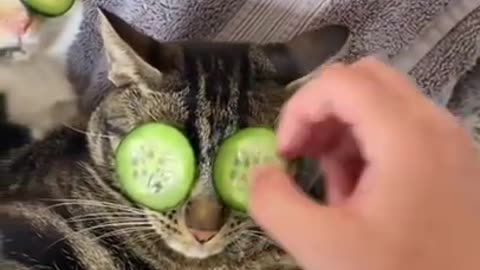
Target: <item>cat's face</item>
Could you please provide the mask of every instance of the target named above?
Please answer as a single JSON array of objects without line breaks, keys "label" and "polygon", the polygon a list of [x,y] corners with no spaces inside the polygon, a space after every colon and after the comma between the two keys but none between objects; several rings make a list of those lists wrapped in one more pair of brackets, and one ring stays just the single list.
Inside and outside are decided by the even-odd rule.
[{"label": "cat's face", "polygon": [[258,45],[252,44],[232,44],[185,42],[159,43],[135,30],[117,17],[105,11],[99,22],[108,61],[109,78],[116,86],[116,90],[106,97],[91,117],[88,129],[91,156],[102,176],[99,180],[113,192],[122,193],[114,169],[114,154],[122,138],[130,131],[145,122],[162,122],[177,127],[187,137],[195,152],[197,176],[189,197],[176,208],[163,213],[144,208],[148,222],[165,245],[188,258],[204,259],[217,254],[231,255],[234,260],[241,260],[267,249],[273,245],[249,218],[223,204],[217,195],[212,180],[212,168],[217,151],[224,140],[239,129],[246,127],[274,127],[282,104],[293,93],[292,82],[305,75],[337,53],[345,44],[349,34],[346,28],[338,26],[327,27],[300,36],[286,43]]},{"label": "cat's face", "polygon": [[59,54],[64,54],[77,34],[83,17],[83,7],[82,0],[76,0],[72,7],[66,13],[61,16],[55,17],[47,17],[35,12],[30,8],[21,0],[0,0],[0,52],[5,53],[8,51],[14,51],[24,53],[31,55],[43,50],[54,50],[50,53]]}]

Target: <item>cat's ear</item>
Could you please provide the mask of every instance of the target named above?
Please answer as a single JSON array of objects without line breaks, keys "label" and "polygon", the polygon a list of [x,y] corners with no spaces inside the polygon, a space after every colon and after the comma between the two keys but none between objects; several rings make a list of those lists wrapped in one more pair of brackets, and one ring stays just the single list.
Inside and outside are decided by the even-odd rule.
[{"label": "cat's ear", "polygon": [[177,50],[171,46],[161,44],[149,36],[140,32],[116,15],[104,9],[99,9],[99,14],[100,32],[107,59],[108,71],[108,77],[117,86],[134,82],[138,80],[140,76],[144,77],[147,76],[151,78],[161,78],[163,72],[171,68],[177,64]]},{"label": "cat's ear", "polygon": [[302,78],[314,70],[321,65],[329,61],[334,56],[341,52],[347,44],[350,35],[350,31],[346,26],[338,25],[327,25],[318,29],[305,32],[284,43],[271,43],[263,45],[263,50],[275,69],[274,76],[276,80],[285,84],[291,83]]}]

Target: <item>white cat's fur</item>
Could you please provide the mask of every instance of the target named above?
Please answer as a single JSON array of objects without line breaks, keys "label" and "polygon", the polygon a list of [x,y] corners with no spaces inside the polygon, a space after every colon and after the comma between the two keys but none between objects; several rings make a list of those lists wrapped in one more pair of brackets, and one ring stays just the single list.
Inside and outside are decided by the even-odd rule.
[{"label": "white cat's fur", "polygon": [[76,96],[71,85],[64,74],[63,66],[49,57],[37,55],[34,59],[7,64],[0,64],[0,88],[2,93],[6,94],[6,112],[8,121],[25,126],[30,128],[33,139],[40,139],[51,129],[67,121],[77,113],[76,106],[77,108]]},{"label": "white cat's fur", "polygon": [[[35,31],[27,34],[22,41],[22,52],[16,53],[12,57],[5,59],[0,59],[0,92],[6,95],[6,111],[9,122],[23,125],[30,128],[34,139],[40,139],[50,130],[64,123],[77,113],[77,96],[67,77],[66,70],[66,63],[68,51],[79,32],[83,16],[83,6],[81,0],[77,0],[71,10],[63,16],[58,18],[42,18],[36,27]],[[4,1],[21,1],[19,0],[0,0]]]}]

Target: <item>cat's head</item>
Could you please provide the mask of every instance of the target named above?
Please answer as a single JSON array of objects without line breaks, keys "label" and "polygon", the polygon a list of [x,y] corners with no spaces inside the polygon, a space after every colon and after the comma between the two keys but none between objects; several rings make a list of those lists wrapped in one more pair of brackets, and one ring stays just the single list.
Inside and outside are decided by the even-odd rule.
[{"label": "cat's head", "polygon": [[[48,16],[37,11],[22,0],[0,0],[0,55],[12,51],[19,52],[15,55],[25,54],[29,56],[34,55],[40,52],[62,57],[66,55],[75,38],[80,30],[80,26],[83,18],[83,0],[74,0],[73,5],[64,13],[59,16]],[[51,1],[47,1],[46,5],[56,4]],[[36,1],[36,3],[41,4],[42,0]]]},{"label": "cat's head", "polygon": [[[232,260],[240,260],[271,247],[269,242],[248,217],[229,208],[221,202],[212,182],[212,170],[219,146],[233,133],[245,127],[275,127],[281,106],[294,90],[295,82],[337,54],[345,45],[349,36],[348,28],[340,26],[327,26],[298,36],[287,42],[264,44],[196,42],[158,42],[138,31],[111,13],[102,10],[99,24],[107,58],[108,76],[117,89],[106,96],[91,116],[88,127],[88,139],[90,153],[99,175],[96,179],[110,189],[109,193],[119,193],[124,199],[114,168],[114,154],[122,139],[129,132],[143,123],[154,122],[166,123],[179,129],[189,141],[194,150],[196,162],[196,178],[188,198],[174,209],[164,212],[145,209],[148,221],[164,244],[173,250],[189,258],[204,259],[217,254],[232,255]],[[150,249],[154,243],[149,243]]]}]

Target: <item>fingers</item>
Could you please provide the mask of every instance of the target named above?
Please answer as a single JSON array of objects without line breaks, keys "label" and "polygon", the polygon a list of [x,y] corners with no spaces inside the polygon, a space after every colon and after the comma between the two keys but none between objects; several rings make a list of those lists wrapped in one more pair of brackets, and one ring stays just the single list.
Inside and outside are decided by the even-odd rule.
[{"label": "fingers", "polygon": [[[249,213],[256,222],[270,234],[270,236],[283,246],[294,255],[299,254],[312,253],[307,249],[311,248],[305,244],[303,237],[298,237],[299,232],[306,235],[318,235],[320,231],[330,235],[331,228],[330,221],[328,217],[328,211],[311,200],[302,193],[288,176],[280,170],[274,167],[258,168],[254,174],[250,190]],[[318,221],[313,227],[312,219],[314,215],[316,220],[323,220],[319,226]]]},{"label": "fingers", "polygon": [[[408,127],[398,121],[400,115],[405,114],[405,108],[410,109],[410,100],[416,98],[417,94],[408,94],[417,90],[410,85],[410,89],[403,87],[410,84],[406,80],[384,66],[374,67],[380,64],[368,59],[368,61],[361,61],[352,66],[348,66],[341,64],[335,64],[325,68],[317,78],[308,83],[287,102],[282,111],[278,130],[279,150],[287,156],[294,157],[304,154],[306,146],[313,148],[308,143],[312,134],[322,134],[316,128],[328,118],[334,117],[349,126],[366,160],[382,156],[386,147],[393,145],[400,135],[408,131]],[[391,84],[401,86],[400,90],[392,88]],[[397,81],[383,82],[388,79]],[[387,69],[382,73],[377,70]],[[402,91],[407,93],[398,94]]]},{"label": "fingers", "polygon": [[[370,56],[364,58],[357,62],[354,62],[350,67],[357,72],[364,74],[364,76],[370,77],[377,81],[377,83],[381,82],[383,85],[380,87],[387,87],[391,86],[391,83],[394,82],[396,87],[390,89],[390,92],[400,96],[405,95],[414,95],[419,97],[422,95],[420,91],[418,91],[417,87],[413,80],[391,68],[383,62],[376,59],[375,57]],[[416,91],[403,91],[409,88],[415,88]]]},{"label": "fingers", "polygon": [[337,143],[332,147],[330,151],[321,154],[319,158],[321,167],[325,176],[325,180],[327,200],[328,204],[331,205],[336,206],[341,204],[352,195],[358,183],[360,176],[364,169],[365,163],[352,136],[347,132],[345,132],[338,137],[340,137]]},{"label": "fingers", "polygon": [[[298,216],[300,224],[289,223],[290,226],[296,226],[301,224],[301,220],[306,218],[305,213],[318,210],[319,206],[317,205],[302,193],[302,192],[294,183],[286,173],[275,167],[262,167],[257,169],[252,176],[253,180],[251,184],[250,203],[251,201],[249,210],[251,215],[255,217],[259,224],[263,224],[267,219],[270,224],[274,220],[283,220],[285,213],[291,213]],[[288,228],[282,225],[277,228],[272,228],[273,231],[280,230],[287,231],[294,228]]]},{"label": "fingers", "polygon": [[[306,269],[349,269],[353,266],[368,265],[370,269],[384,269],[392,266],[390,260],[398,262],[398,254],[411,253],[407,250],[413,246],[405,242],[405,235],[410,235],[409,229],[418,229],[420,240],[424,239],[423,235],[437,230],[425,230],[433,220],[443,221],[441,213],[436,217],[434,208],[447,209],[442,199],[451,195],[465,196],[467,190],[456,187],[460,179],[478,179],[468,177],[474,169],[462,156],[467,152],[454,122],[421,95],[417,88],[401,75],[372,59],[368,58],[349,66],[338,64],[325,68],[320,75],[300,89],[283,108],[277,133],[279,149],[281,153],[291,158],[307,155],[319,160],[326,177],[329,206],[318,205],[303,194],[286,173],[271,167],[259,169],[251,182],[249,208],[250,215],[259,225]],[[387,250],[382,258],[388,257],[387,261],[377,260],[375,255]],[[340,261],[346,257],[350,258],[345,264]],[[445,235],[444,231],[438,230],[438,235]]]}]

